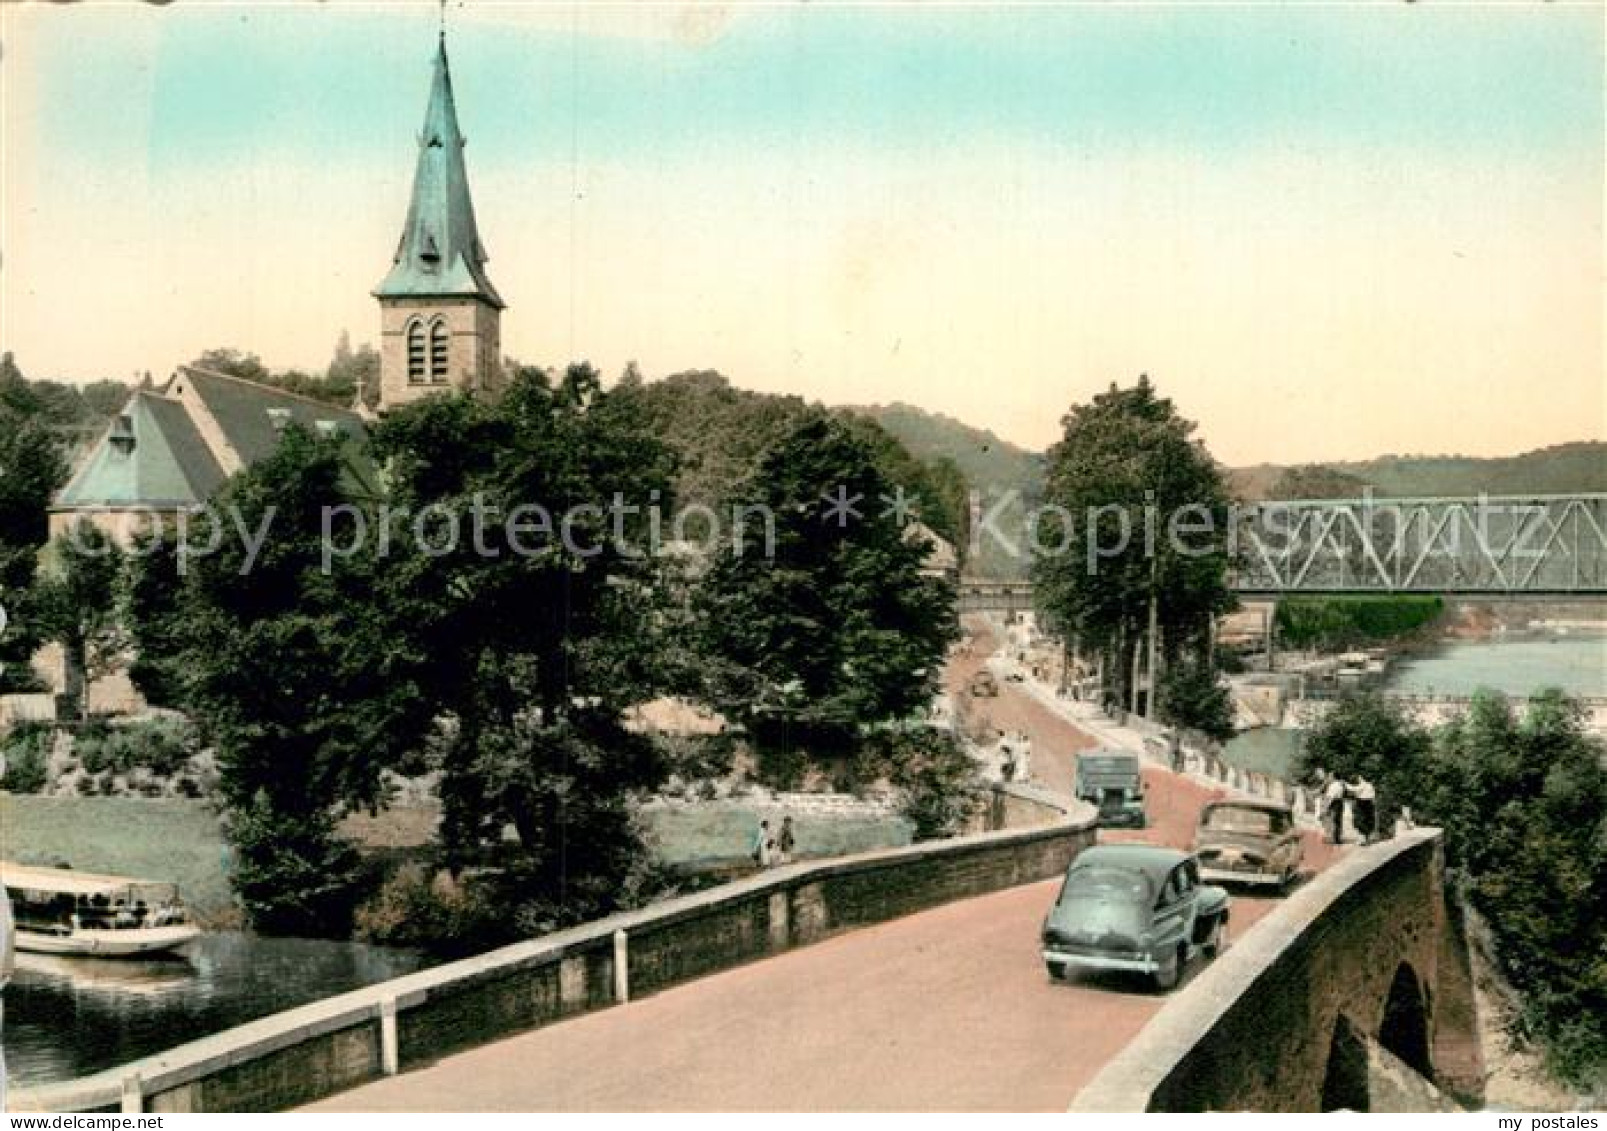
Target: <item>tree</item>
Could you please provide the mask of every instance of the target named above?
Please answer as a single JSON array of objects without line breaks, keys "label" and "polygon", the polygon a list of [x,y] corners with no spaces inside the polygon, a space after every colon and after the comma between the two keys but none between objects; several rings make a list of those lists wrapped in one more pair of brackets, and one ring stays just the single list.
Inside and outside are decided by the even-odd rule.
[{"label": "tree", "polygon": [[[623,727],[623,710],[656,691],[666,595],[651,545],[650,505],[670,503],[674,461],[632,403],[602,390],[594,369],[574,365],[556,379],[537,369],[521,369],[495,404],[458,395],[429,398],[390,413],[376,431],[377,450],[389,466],[393,505],[439,518],[436,538],[455,523],[465,530],[480,513],[479,533],[438,552],[415,539],[389,559],[378,585],[383,601],[404,613],[426,661],[420,677],[430,700],[448,722],[431,755],[441,772],[442,840],[447,863],[500,867],[508,904],[530,924],[570,922],[613,909],[631,870],[646,857],[626,802],[662,781],[663,765],[657,746]],[[511,826],[517,845],[503,842]]]},{"label": "tree", "polygon": [[110,538],[90,521],[80,520],[76,526],[52,541],[48,556],[49,564],[35,580],[28,607],[41,639],[61,645],[66,675],[64,694],[76,715],[87,715],[87,684],[110,670],[123,649],[120,608],[123,555]]},{"label": "tree", "polygon": [[271,374],[258,355],[230,347],[215,347],[205,351],[191,363],[196,367],[257,383],[270,383]]},{"label": "tree", "polygon": [[717,709],[744,725],[761,748],[808,747],[849,750],[868,727],[909,716],[931,701],[944,655],[957,632],[952,585],[921,571],[928,545],[912,537],[885,501],[893,494],[869,447],[841,421],[817,412],[797,425],[761,458],[757,471],[735,502],[749,514],[774,516],[774,553],[766,553],[763,532],[752,519],[740,546],[735,536],[717,552],[700,589],[699,615],[708,670],[706,693]]},{"label": "tree", "polygon": [[1135,656],[1142,662],[1152,607],[1161,637],[1161,658],[1205,653],[1211,619],[1235,605],[1226,581],[1229,498],[1220,470],[1170,400],[1158,396],[1146,376],[1131,388],[1112,387],[1086,405],[1075,405],[1063,419],[1063,438],[1048,451],[1043,511],[1034,531],[1033,578],[1039,605],[1062,629],[1105,656],[1106,685],[1119,703],[1129,700]]},{"label": "tree", "polygon": [[1157,708],[1160,719],[1171,725],[1195,730],[1219,742],[1225,742],[1235,734],[1235,714],[1228,688],[1221,680],[1213,664],[1202,657],[1187,657],[1167,668],[1159,683]]},{"label": "tree", "polygon": [[33,682],[28,661],[40,642],[39,625],[29,608],[30,591],[36,575],[38,551],[48,540],[48,508],[55,493],[66,480],[67,468],[59,445],[52,432],[43,404],[17,367],[10,351],[0,355],[0,602],[7,610],[7,629],[0,637],[0,690],[31,689]]},{"label": "tree", "polygon": [[1299,776],[1309,784],[1315,784],[1319,770],[1350,782],[1362,776],[1375,785],[1378,827],[1390,829],[1402,805],[1420,809],[1429,767],[1430,740],[1399,704],[1376,693],[1359,693],[1341,698],[1319,724],[1307,733],[1302,752]]},{"label": "tree", "polygon": [[[336,821],[345,810],[376,806],[385,799],[381,772],[417,746],[434,716],[417,677],[423,659],[401,611],[377,598],[377,560],[372,548],[325,561],[325,508],[355,504],[344,492],[342,444],[291,425],[273,453],[239,473],[220,490],[203,522],[220,521],[222,530],[191,531],[197,545],[217,539],[217,552],[191,559],[181,581],[155,574],[171,556],[153,555],[136,587],[134,636],[148,652],[141,659],[167,674],[182,673],[177,689],[201,733],[217,752],[228,835],[236,850],[235,888],[260,929],[305,934],[341,934],[347,930],[358,877],[340,864],[355,859],[335,834]],[[254,550],[238,535],[236,526],[266,533]],[[317,874],[321,894],[312,895],[301,881]]]},{"label": "tree", "polygon": [[1580,706],[1553,690],[1534,696],[1520,719],[1505,698],[1481,692],[1463,714],[1431,734],[1382,697],[1370,694],[1346,697],[1309,733],[1302,758],[1304,773],[1325,769],[1347,779],[1363,775],[1377,784],[1381,818],[1386,829],[1402,805],[1410,806],[1418,823],[1443,827],[1449,876],[1455,892],[1472,904],[1488,924],[1498,965],[1520,996],[1519,1032],[1542,1043],[1551,1066],[1566,1080],[1582,1087],[1600,1086],[1607,1063],[1607,825],[1607,763],[1601,741],[1585,732]]}]

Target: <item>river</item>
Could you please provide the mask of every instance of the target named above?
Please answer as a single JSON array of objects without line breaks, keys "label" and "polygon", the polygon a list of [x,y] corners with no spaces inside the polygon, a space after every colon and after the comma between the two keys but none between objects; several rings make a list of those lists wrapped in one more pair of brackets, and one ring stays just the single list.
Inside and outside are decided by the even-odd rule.
[{"label": "river", "polygon": [[100,960],[19,954],[15,978],[4,992],[3,1045],[10,1082],[19,1087],[83,1076],[282,1010],[414,971],[429,963],[415,952],[320,940],[262,938],[235,931],[203,935],[186,959]]},{"label": "river", "polygon": [[1607,632],[1579,630],[1566,633],[1531,633],[1500,635],[1484,639],[1448,642],[1427,653],[1404,660],[1393,667],[1386,686],[1391,690],[1449,696],[1467,696],[1483,687],[1522,697],[1544,688],[1556,687],[1573,696],[1607,697]]}]

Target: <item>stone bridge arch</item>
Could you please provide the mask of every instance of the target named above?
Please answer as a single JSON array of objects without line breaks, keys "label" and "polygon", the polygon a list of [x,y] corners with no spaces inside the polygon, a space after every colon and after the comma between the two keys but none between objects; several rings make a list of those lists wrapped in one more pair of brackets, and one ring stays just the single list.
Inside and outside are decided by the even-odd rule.
[{"label": "stone bridge arch", "polygon": [[1456,964],[1449,950],[1440,831],[1424,829],[1352,852],[1260,922],[1154,1017],[1129,1047],[1076,1098],[1073,1111],[1315,1111],[1340,1107],[1366,1111],[1384,1097],[1370,1086],[1381,1062],[1396,1076],[1433,1081],[1437,1023],[1435,990],[1444,965],[1448,974]]}]

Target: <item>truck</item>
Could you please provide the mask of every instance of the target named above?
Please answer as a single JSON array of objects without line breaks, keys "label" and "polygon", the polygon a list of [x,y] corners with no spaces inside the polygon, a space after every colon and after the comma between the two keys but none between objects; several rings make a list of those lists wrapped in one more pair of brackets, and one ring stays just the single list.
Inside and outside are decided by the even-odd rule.
[{"label": "truck", "polygon": [[1104,748],[1081,754],[1077,760],[1075,786],[1076,796],[1095,805],[1099,813],[1099,824],[1104,827],[1144,828],[1147,822],[1144,806],[1144,792],[1138,755],[1123,750]]}]

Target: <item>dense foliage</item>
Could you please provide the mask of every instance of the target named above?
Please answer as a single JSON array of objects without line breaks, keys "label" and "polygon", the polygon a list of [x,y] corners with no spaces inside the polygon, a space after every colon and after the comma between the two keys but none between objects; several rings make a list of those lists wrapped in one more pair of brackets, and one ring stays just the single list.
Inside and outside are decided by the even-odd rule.
[{"label": "dense foliage", "polygon": [[379,392],[380,354],[367,342],[355,349],[351,346],[349,334],[343,331],[337,343],[332,359],[323,373],[310,373],[295,369],[272,371],[256,354],[232,348],[214,348],[205,351],[190,364],[216,372],[283,389],[288,392],[342,407],[352,407],[360,399],[371,407],[377,403]]},{"label": "dense foliage", "polygon": [[[711,371],[688,372],[647,383],[632,369],[615,389],[615,395],[636,407],[677,454],[676,495],[682,505],[705,505],[723,511],[756,472],[761,456],[803,420],[822,411],[799,397],[763,394],[734,388],[722,375]],[[840,409],[833,413],[871,452],[882,474],[911,497],[915,514],[963,555],[967,538],[969,516],[966,478],[954,461],[945,457],[917,458],[869,414]]]},{"label": "dense foliage", "polygon": [[[148,659],[175,684],[178,697],[218,756],[228,835],[235,849],[234,884],[243,904],[261,929],[309,934],[340,933],[346,928],[357,879],[352,851],[333,832],[342,809],[381,802],[381,771],[417,742],[431,715],[419,687],[417,641],[407,633],[404,615],[376,598],[376,561],[371,553],[336,559],[323,571],[322,509],[343,502],[340,444],[292,426],[274,453],[234,477],[213,501],[224,527],[215,553],[190,559],[185,576],[143,582],[162,599],[132,603],[138,639],[168,650]],[[237,533],[236,522],[251,530],[269,530],[254,552]],[[166,554],[145,559],[149,568],[175,561]],[[309,874],[318,877],[314,890],[295,886]],[[193,535],[200,544],[210,540],[210,531]]]},{"label": "dense foliage", "polygon": [[67,674],[64,695],[69,713],[86,717],[88,708],[87,683],[111,670],[119,660],[124,646],[121,612],[123,553],[104,532],[87,520],[82,520],[52,541],[30,594],[27,613],[40,640],[61,645]]},{"label": "dense foliage", "polygon": [[1163,672],[1157,693],[1157,714],[1167,724],[1196,731],[1219,742],[1225,742],[1235,734],[1235,712],[1228,688],[1209,661],[1192,655],[1178,660]]},{"label": "dense foliage", "polygon": [[53,494],[65,480],[67,472],[64,449],[45,402],[38,390],[21,375],[9,352],[0,357],[0,603],[7,611],[7,625],[0,642],[0,692],[31,689],[33,682],[28,660],[41,641],[27,599],[37,571],[37,553],[48,537],[48,507]]},{"label": "dense foliage", "polygon": [[1286,597],[1278,602],[1275,622],[1280,641],[1286,646],[1332,651],[1366,646],[1400,638],[1428,625],[1442,615],[1444,604],[1440,597],[1409,595],[1371,596],[1335,597]]},{"label": "dense foliage", "polygon": [[1084,648],[1104,652],[1107,682],[1118,702],[1127,702],[1134,657],[1145,641],[1151,600],[1155,603],[1165,661],[1205,651],[1211,618],[1234,606],[1226,581],[1228,497],[1219,469],[1170,400],[1160,397],[1146,377],[1130,388],[1112,387],[1088,404],[1074,406],[1063,419],[1064,437],[1049,450],[1044,514],[1037,527],[1033,576],[1038,603],[1056,624],[1079,636]]},{"label": "dense foliage", "polygon": [[[743,545],[723,544],[702,582],[696,611],[707,666],[706,694],[722,713],[741,723],[760,746],[851,750],[866,727],[909,716],[931,702],[946,650],[957,633],[953,587],[946,579],[922,573],[928,542],[914,536],[884,502],[893,489],[868,445],[843,421],[821,412],[803,419],[766,453],[736,501],[774,516],[774,552],[767,553],[756,527]],[[853,500],[852,512],[833,500]]]},{"label": "dense foliage", "polygon": [[12,793],[29,794],[41,792],[48,783],[50,754],[57,730],[50,724],[29,722],[13,726],[0,740],[0,761],[5,768],[0,778],[0,788]]},{"label": "dense foliage", "polygon": [[1579,707],[1555,691],[1535,696],[1519,716],[1504,698],[1487,694],[1476,697],[1465,715],[1432,733],[1416,725],[1394,706],[1374,695],[1345,699],[1308,737],[1302,761],[1308,774],[1320,768],[1352,780],[1358,773],[1375,782],[1385,827],[1402,804],[1412,808],[1416,822],[1445,828],[1447,860],[1458,889],[1489,925],[1498,964],[1521,998],[1520,1031],[1541,1043],[1553,1068],[1564,1079],[1589,1088],[1607,1083],[1607,765],[1601,741],[1585,732]]}]

